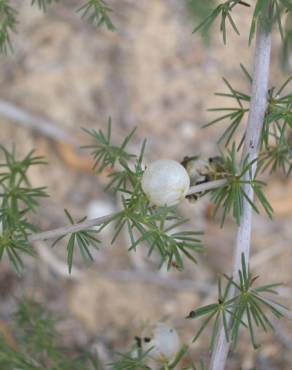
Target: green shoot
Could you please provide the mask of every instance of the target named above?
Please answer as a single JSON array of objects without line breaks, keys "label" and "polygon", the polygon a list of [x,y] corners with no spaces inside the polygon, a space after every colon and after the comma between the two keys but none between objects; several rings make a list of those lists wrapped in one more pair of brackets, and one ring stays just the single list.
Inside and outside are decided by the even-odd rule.
[{"label": "green shoot", "polygon": [[272,209],[262,190],[264,183],[254,178],[249,181],[246,180],[246,174],[251,172],[251,169],[254,161],[249,162],[247,157],[239,168],[237,158],[237,151],[234,143],[232,149],[227,151],[227,154],[221,156],[222,167],[224,168],[223,175],[227,180],[226,185],[211,191],[211,200],[215,203],[214,214],[215,216],[221,206],[223,210],[221,222],[221,226],[223,226],[227,214],[231,213],[239,226],[240,220],[243,210],[243,203],[246,199],[250,204],[255,212],[259,213],[258,207],[256,205],[248,196],[245,190],[244,185],[247,183],[251,184],[256,196],[270,218],[272,215]]},{"label": "green shoot", "polygon": [[17,272],[20,273],[22,269],[22,260],[20,256],[22,252],[32,255],[33,251],[28,240],[30,234],[38,229],[29,221],[29,217],[32,212],[35,212],[39,204],[39,199],[48,196],[45,191],[46,187],[39,187],[33,188],[28,179],[27,172],[31,166],[47,164],[42,157],[35,156],[33,151],[29,152],[21,161],[16,158],[15,148],[10,152],[1,145],[0,148],[4,156],[4,160],[0,164],[0,187],[1,191],[0,198],[1,203],[0,216],[0,223],[2,226],[2,232],[0,236],[0,260],[6,253]]},{"label": "green shoot", "polygon": [[[69,238],[67,245],[67,256],[68,272],[71,273],[73,263],[73,259],[76,246],[76,243],[83,258],[86,262],[94,260],[90,251],[90,246],[98,250],[98,244],[101,242],[94,236],[99,232],[95,230],[83,230],[81,231],[72,233]],[[65,209],[65,213],[68,219],[71,224],[76,224],[69,212]],[[59,238],[54,242],[52,246],[55,246],[57,242],[65,237],[65,235]],[[86,220],[86,216],[78,221],[78,224]]]},{"label": "green shoot", "polygon": [[240,3],[240,0],[228,0],[223,3],[219,4],[197,27],[193,30],[193,33],[197,32],[198,30],[206,28],[210,26],[215,21],[217,17],[221,16],[220,31],[222,32],[224,45],[225,43],[226,45],[227,37],[227,26],[226,28],[227,22],[228,22],[236,34],[240,35],[239,31],[231,14],[234,7]]},{"label": "green shoot", "polygon": [[116,29],[112,22],[109,16],[109,15],[112,11],[112,10],[107,4],[104,0],[86,0],[88,1],[77,10],[82,14],[82,18],[84,18],[89,22],[97,26],[100,26],[104,24],[106,25],[107,29],[112,31]]},{"label": "green shoot", "polygon": [[[232,341],[233,349],[235,349],[237,342],[240,329],[243,328],[248,329],[254,349],[258,348],[258,344],[255,337],[255,329],[259,327],[266,331],[273,330],[273,324],[265,311],[269,311],[270,315],[280,318],[283,317],[281,309],[282,305],[269,298],[268,294],[277,294],[275,289],[282,284],[272,284],[256,287],[253,286],[258,277],[251,274],[245,260],[244,255],[242,255],[242,262],[241,269],[238,273],[238,281],[231,277],[224,275],[227,282],[225,289],[222,289],[221,280],[218,281],[218,300],[214,303],[191,311],[187,318],[190,319],[195,319],[203,317],[203,322],[194,339],[194,341],[198,339],[207,328],[209,324],[213,321],[213,326],[210,344],[212,350],[216,337],[221,324],[223,324],[225,335],[227,341]],[[229,293],[231,289],[235,289],[236,293],[233,298],[229,298]]]},{"label": "green shoot", "polygon": [[45,12],[47,11],[47,7],[51,5],[52,3],[60,1],[58,0],[31,0],[31,5],[33,5],[37,4],[39,8]]},{"label": "green shoot", "polygon": [[5,54],[12,50],[11,37],[11,32],[15,32],[16,28],[17,20],[16,21],[17,12],[14,7],[11,6],[8,0],[0,0],[0,53]]},{"label": "green shoot", "polygon": [[13,370],[17,369],[26,370],[42,370],[46,369],[71,370],[101,370],[97,357],[85,352],[72,355],[72,350],[63,346],[61,333],[57,331],[57,324],[58,320],[42,305],[30,299],[26,298],[19,301],[17,311],[13,318],[15,336],[17,340],[16,346],[10,346],[0,334],[0,369]]}]

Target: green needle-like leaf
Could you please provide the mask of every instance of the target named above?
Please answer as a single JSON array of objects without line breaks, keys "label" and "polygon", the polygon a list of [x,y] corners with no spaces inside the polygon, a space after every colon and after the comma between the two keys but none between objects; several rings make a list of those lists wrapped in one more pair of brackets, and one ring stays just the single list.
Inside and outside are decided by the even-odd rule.
[{"label": "green needle-like leaf", "polygon": [[58,0],[31,0],[31,4],[33,5],[37,4],[39,8],[43,10],[43,11],[47,11],[47,7],[53,3],[56,2],[60,1]]},{"label": "green needle-like leaf", "polygon": [[112,10],[107,4],[104,0],[87,0],[85,4],[80,7],[77,11],[81,13],[83,18],[84,18],[91,23],[97,26],[101,26],[101,25],[105,24],[108,29],[112,31],[116,29],[115,28],[109,16],[112,11]]},{"label": "green needle-like leaf", "polygon": [[16,31],[17,18],[16,20],[17,13],[16,9],[9,4],[11,3],[7,0],[0,0],[0,53],[3,54],[7,54],[9,50],[10,51],[12,50],[11,39],[11,33]]},{"label": "green needle-like leaf", "polygon": [[133,136],[136,129],[134,128],[128,136],[124,140],[120,147],[112,144],[111,135],[111,117],[108,121],[107,136],[100,130],[93,130],[83,129],[86,133],[90,135],[95,140],[95,144],[91,145],[84,146],[81,148],[91,149],[94,160],[94,169],[96,169],[98,173],[102,172],[106,167],[112,168],[119,162],[123,162],[127,163],[131,159],[136,158],[136,156],[129,153],[125,150],[127,145]]},{"label": "green needle-like leaf", "polygon": [[222,31],[223,41],[226,45],[227,37],[227,24],[228,22],[237,35],[240,35],[239,31],[235,22],[232,16],[232,11],[236,5],[243,3],[239,0],[228,0],[218,5],[210,13],[193,31],[193,33],[206,28],[210,27],[218,17],[221,17],[220,28],[221,33]]},{"label": "green needle-like leaf", "polygon": [[[261,327],[264,331],[273,330],[273,325],[265,312],[265,309],[278,318],[284,317],[280,310],[283,306],[269,299],[264,293],[276,293],[274,289],[281,284],[270,284],[254,288],[253,286],[258,277],[251,274],[245,261],[244,254],[242,258],[241,270],[238,271],[238,282],[224,274],[227,282],[224,292],[222,288],[221,279],[218,280],[218,302],[201,307],[190,312],[187,318],[190,319],[204,318],[202,323],[194,338],[194,341],[198,339],[207,328],[213,319],[212,335],[210,341],[212,349],[219,329],[219,323],[223,324],[226,340],[231,339],[233,348],[237,347],[236,346],[241,328],[247,328],[250,334],[252,343],[254,348],[259,348],[255,337],[256,327]],[[230,298],[231,285],[233,288],[233,296]]]},{"label": "green needle-like leaf", "polygon": [[82,351],[74,355],[71,348],[65,347],[62,333],[57,331],[57,327],[58,321],[46,307],[28,298],[22,298],[18,303],[17,311],[12,318],[16,344],[12,346],[8,344],[4,337],[0,334],[0,368],[4,370],[49,370],[101,370],[100,363],[96,356]]},{"label": "green needle-like leaf", "polygon": [[[76,245],[77,245],[81,255],[85,261],[93,261],[92,255],[90,251],[90,247],[97,249],[100,242],[95,236],[100,231],[96,230],[82,230],[78,232],[73,232],[70,236],[67,245],[67,257],[68,271],[70,275],[72,269],[75,250]],[[71,224],[75,224],[75,222],[69,211],[65,209],[64,211],[68,219]],[[67,235],[63,235],[56,240],[52,245],[52,247],[56,245],[56,243],[63,239]],[[78,221],[78,223],[85,221],[87,217],[85,217]]]},{"label": "green needle-like leaf", "polygon": [[30,234],[37,231],[37,227],[31,223],[30,218],[32,212],[36,212],[40,199],[48,196],[44,187],[32,187],[27,176],[28,171],[32,166],[46,164],[42,157],[35,156],[33,151],[29,152],[22,160],[17,159],[16,152],[14,146],[10,152],[0,144],[0,149],[4,156],[4,160],[0,164],[0,186],[1,190],[0,199],[1,203],[0,212],[0,223],[2,226],[2,235],[0,235],[0,257],[2,257],[6,252],[12,264],[18,273],[22,272],[23,266],[21,255],[23,253],[34,255],[33,250],[28,240]]}]

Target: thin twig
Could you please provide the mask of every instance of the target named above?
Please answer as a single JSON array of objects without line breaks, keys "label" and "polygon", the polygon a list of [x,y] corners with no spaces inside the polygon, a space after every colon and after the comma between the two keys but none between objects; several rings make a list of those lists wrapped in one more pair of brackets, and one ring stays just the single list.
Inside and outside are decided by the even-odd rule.
[{"label": "thin twig", "polygon": [[[67,234],[76,232],[94,227],[102,224],[108,221],[112,218],[118,215],[120,212],[111,214],[89,220],[85,220],[84,222],[79,223],[63,227],[47,231],[32,235],[29,237],[29,241],[33,242],[41,240],[53,239]],[[188,193],[188,195],[217,188],[224,185],[226,182],[226,180],[214,180],[216,181],[209,182],[191,187]]]},{"label": "thin twig", "polygon": [[32,235],[29,237],[29,241],[32,242],[43,240],[53,239],[67,234],[76,232],[89,229],[95,226],[101,225],[102,224],[108,221],[115,216],[119,214],[117,213],[119,212],[88,220],[86,220],[83,222],[78,223],[63,227],[47,231]]},{"label": "thin twig", "polygon": [[4,100],[0,99],[0,114],[20,125],[27,128],[32,129],[45,135],[50,138],[57,140],[60,140],[69,144],[79,145],[78,139],[73,136],[69,134],[64,130],[55,122],[49,119],[39,116],[13,104]]},{"label": "thin twig", "polygon": [[[243,151],[242,159],[246,159],[247,155],[250,161],[254,160],[258,155],[262,130],[267,103],[268,89],[268,81],[270,60],[271,42],[271,32],[266,31],[259,23],[256,37],[253,76],[252,92],[251,96],[250,109],[246,133],[245,145]],[[238,278],[238,272],[241,267],[241,255],[245,254],[245,260],[248,264],[250,252],[252,217],[252,207],[248,201],[244,199],[243,210],[237,234],[233,267],[233,277],[237,282]],[[224,328],[221,328],[217,339],[215,348],[211,359],[210,370],[224,370],[230,346],[226,339]],[[254,196],[252,186],[248,183],[244,185],[244,190],[248,198],[252,201]],[[255,161],[250,175],[247,171],[246,180],[250,180],[255,174],[257,163]],[[234,295],[234,291],[230,294]]]},{"label": "thin twig", "polygon": [[222,179],[220,180],[216,180],[208,182],[193,186],[191,186],[187,194],[188,195],[189,195],[201,192],[218,188],[226,184],[227,180]]},{"label": "thin twig", "polygon": [[[204,295],[209,294],[211,288],[210,284],[197,281],[195,283],[190,279],[176,279],[169,277],[171,276],[163,277],[155,272],[131,270],[104,270],[99,269],[99,274],[106,279],[127,282],[137,282],[155,285],[167,288],[173,290],[189,290],[198,292]],[[68,265],[57,257],[53,252],[54,251],[43,242],[39,241],[34,244],[40,258],[54,273],[63,278],[70,280],[79,280],[88,276],[87,272],[74,266],[70,274],[68,272]]]},{"label": "thin twig", "polygon": [[175,279],[168,276],[167,277],[163,277],[157,273],[148,271],[144,272],[138,271],[121,270],[119,271],[107,271],[102,274],[107,278],[115,280],[127,282],[128,281],[138,281],[143,283],[147,283],[164,287],[175,290],[194,290],[201,293],[205,295],[210,293],[211,288],[209,284],[205,283],[201,283],[197,280],[194,285],[193,280],[189,279]]}]

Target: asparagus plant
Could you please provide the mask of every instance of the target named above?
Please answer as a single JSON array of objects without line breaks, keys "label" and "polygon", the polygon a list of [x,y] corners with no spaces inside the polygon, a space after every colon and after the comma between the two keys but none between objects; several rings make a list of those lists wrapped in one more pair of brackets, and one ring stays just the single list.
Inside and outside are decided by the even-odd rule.
[{"label": "asparagus plant", "polygon": [[[235,351],[241,329],[249,331],[252,347],[258,349],[257,332],[260,328],[266,331],[274,328],[270,317],[281,318],[288,312],[286,308],[271,298],[270,294],[276,294],[277,283],[258,285],[257,275],[249,270],[252,223],[252,212],[260,212],[259,203],[270,218],[273,214],[272,208],[264,193],[265,183],[260,179],[263,172],[282,171],[285,176],[289,176],[292,168],[292,96],[287,90],[292,77],[278,87],[268,87],[272,31],[275,24],[287,48],[291,31],[283,26],[283,17],[291,17],[292,7],[290,0],[259,0],[253,1],[227,0],[218,4],[214,1],[208,3],[208,7],[214,7],[206,18],[196,26],[194,32],[208,27],[219,17],[223,42],[227,43],[229,29],[241,33],[231,13],[235,7],[252,8],[249,44],[254,43],[254,60],[252,74],[243,65],[239,66],[251,87],[250,93],[238,91],[224,78],[228,91],[217,95],[236,104],[211,110],[219,115],[206,126],[223,122],[228,125],[219,139],[224,148],[217,157],[207,160],[194,157],[181,158],[179,162],[170,159],[153,161],[149,166],[145,165],[146,140],[142,141],[140,153],[131,153],[128,148],[136,130],[131,131],[119,145],[112,141],[112,124],[110,118],[106,130],[83,130],[91,141],[84,149],[90,150],[94,160],[94,171],[99,174],[106,168],[111,168],[106,190],[121,195],[122,206],[119,212],[90,220],[84,218],[76,222],[68,210],[64,211],[71,225],[41,232],[31,221],[31,213],[37,212],[39,198],[47,196],[45,187],[34,188],[30,184],[27,173],[31,166],[45,164],[44,159],[31,152],[22,159],[18,159],[15,149],[0,148],[4,158],[0,165],[1,208],[0,217],[2,228],[0,239],[0,257],[7,256],[18,273],[23,271],[22,253],[34,255],[34,241],[52,239],[55,246],[61,239],[67,238],[67,261],[69,274],[73,268],[75,251],[77,247],[85,259],[93,259],[91,250],[99,246],[98,234],[110,223],[114,224],[113,244],[123,229],[129,231],[129,252],[142,247],[148,248],[148,255],[157,254],[161,265],[182,270],[186,259],[197,264],[197,254],[203,252],[202,232],[188,229],[186,222],[176,211],[176,205],[185,198],[194,199],[208,195],[214,204],[214,214],[221,210],[221,227],[229,214],[233,217],[238,230],[235,243],[233,268],[230,274],[223,274],[218,280],[218,298],[213,304],[197,307],[185,315],[188,320],[201,320],[201,325],[194,335],[193,341],[197,341],[211,325],[210,360],[208,365],[201,363],[199,369],[221,370],[225,368],[230,350]],[[159,322],[150,335],[137,338],[135,348],[128,353],[119,355],[116,361],[109,365],[113,370],[132,369],[175,369],[186,356],[191,346],[181,345],[175,330]],[[5,53],[11,44],[9,33],[15,29],[17,13],[8,0],[0,0],[1,25],[0,30],[0,49]],[[79,8],[84,17],[99,25],[104,24],[110,29],[115,29],[109,15],[112,9],[102,0],[89,0]],[[53,1],[43,0],[36,3],[45,10]],[[197,369],[191,358],[183,369]],[[24,363],[23,369],[32,369],[29,364]],[[243,125],[245,116],[248,116],[247,125]],[[157,359],[156,364],[150,362]],[[16,356],[12,350],[11,356]]]}]

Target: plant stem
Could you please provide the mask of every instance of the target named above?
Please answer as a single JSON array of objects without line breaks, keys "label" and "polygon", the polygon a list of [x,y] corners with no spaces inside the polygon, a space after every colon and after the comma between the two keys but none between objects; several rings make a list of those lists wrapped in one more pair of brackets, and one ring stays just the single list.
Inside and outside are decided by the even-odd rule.
[{"label": "plant stem", "polygon": [[[67,234],[76,232],[88,229],[92,227],[100,225],[108,221],[115,216],[116,216],[121,212],[117,212],[112,214],[89,220],[86,220],[83,222],[59,228],[47,231],[32,235],[29,237],[29,241],[32,242],[42,240],[53,239]],[[194,194],[200,192],[209,190],[223,186],[226,182],[226,180],[217,180],[205,183],[190,187],[190,188],[187,194],[188,195]]]},{"label": "plant stem", "polygon": [[218,188],[222,186],[226,183],[226,180],[224,179],[219,179],[221,180],[216,180],[208,182],[193,186],[191,186],[187,194],[188,195],[189,195],[201,192]]},{"label": "plant stem", "polygon": [[[253,71],[253,78],[251,100],[244,149],[243,148],[242,160],[248,156],[250,162],[258,157],[261,139],[262,130],[267,103],[268,89],[268,81],[270,60],[271,42],[271,31],[267,32],[259,22],[258,26],[255,45],[255,51]],[[248,264],[250,252],[252,217],[252,207],[248,201],[244,199],[243,210],[237,234],[233,266],[233,279],[238,282],[238,272],[241,267],[241,255],[245,254],[245,260]],[[210,370],[224,370],[230,346],[226,339],[224,329],[222,327],[217,338],[216,345],[211,359]],[[244,188],[248,198],[252,201],[254,196],[252,186],[247,183]],[[256,171],[257,161],[252,165],[252,171],[246,174],[246,180],[253,178]],[[236,294],[233,289],[232,295]]]},{"label": "plant stem", "polygon": [[49,119],[39,116],[9,102],[2,99],[0,99],[0,114],[6,117],[16,123],[23,126],[45,135],[50,138],[71,144],[79,147],[80,144],[76,136],[71,135],[60,127],[57,123]]},{"label": "plant stem", "polygon": [[46,231],[29,236],[29,242],[33,242],[41,240],[45,240],[57,238],[64,235],[89,229],[95,226],[101,225],[102,224],[108,221],[113,217],[117,215],[120,212],[116,212],[118,213],[115,213],[96,218],[88,220],[86,220],[82,222],[59,228],[51,230]]}]

